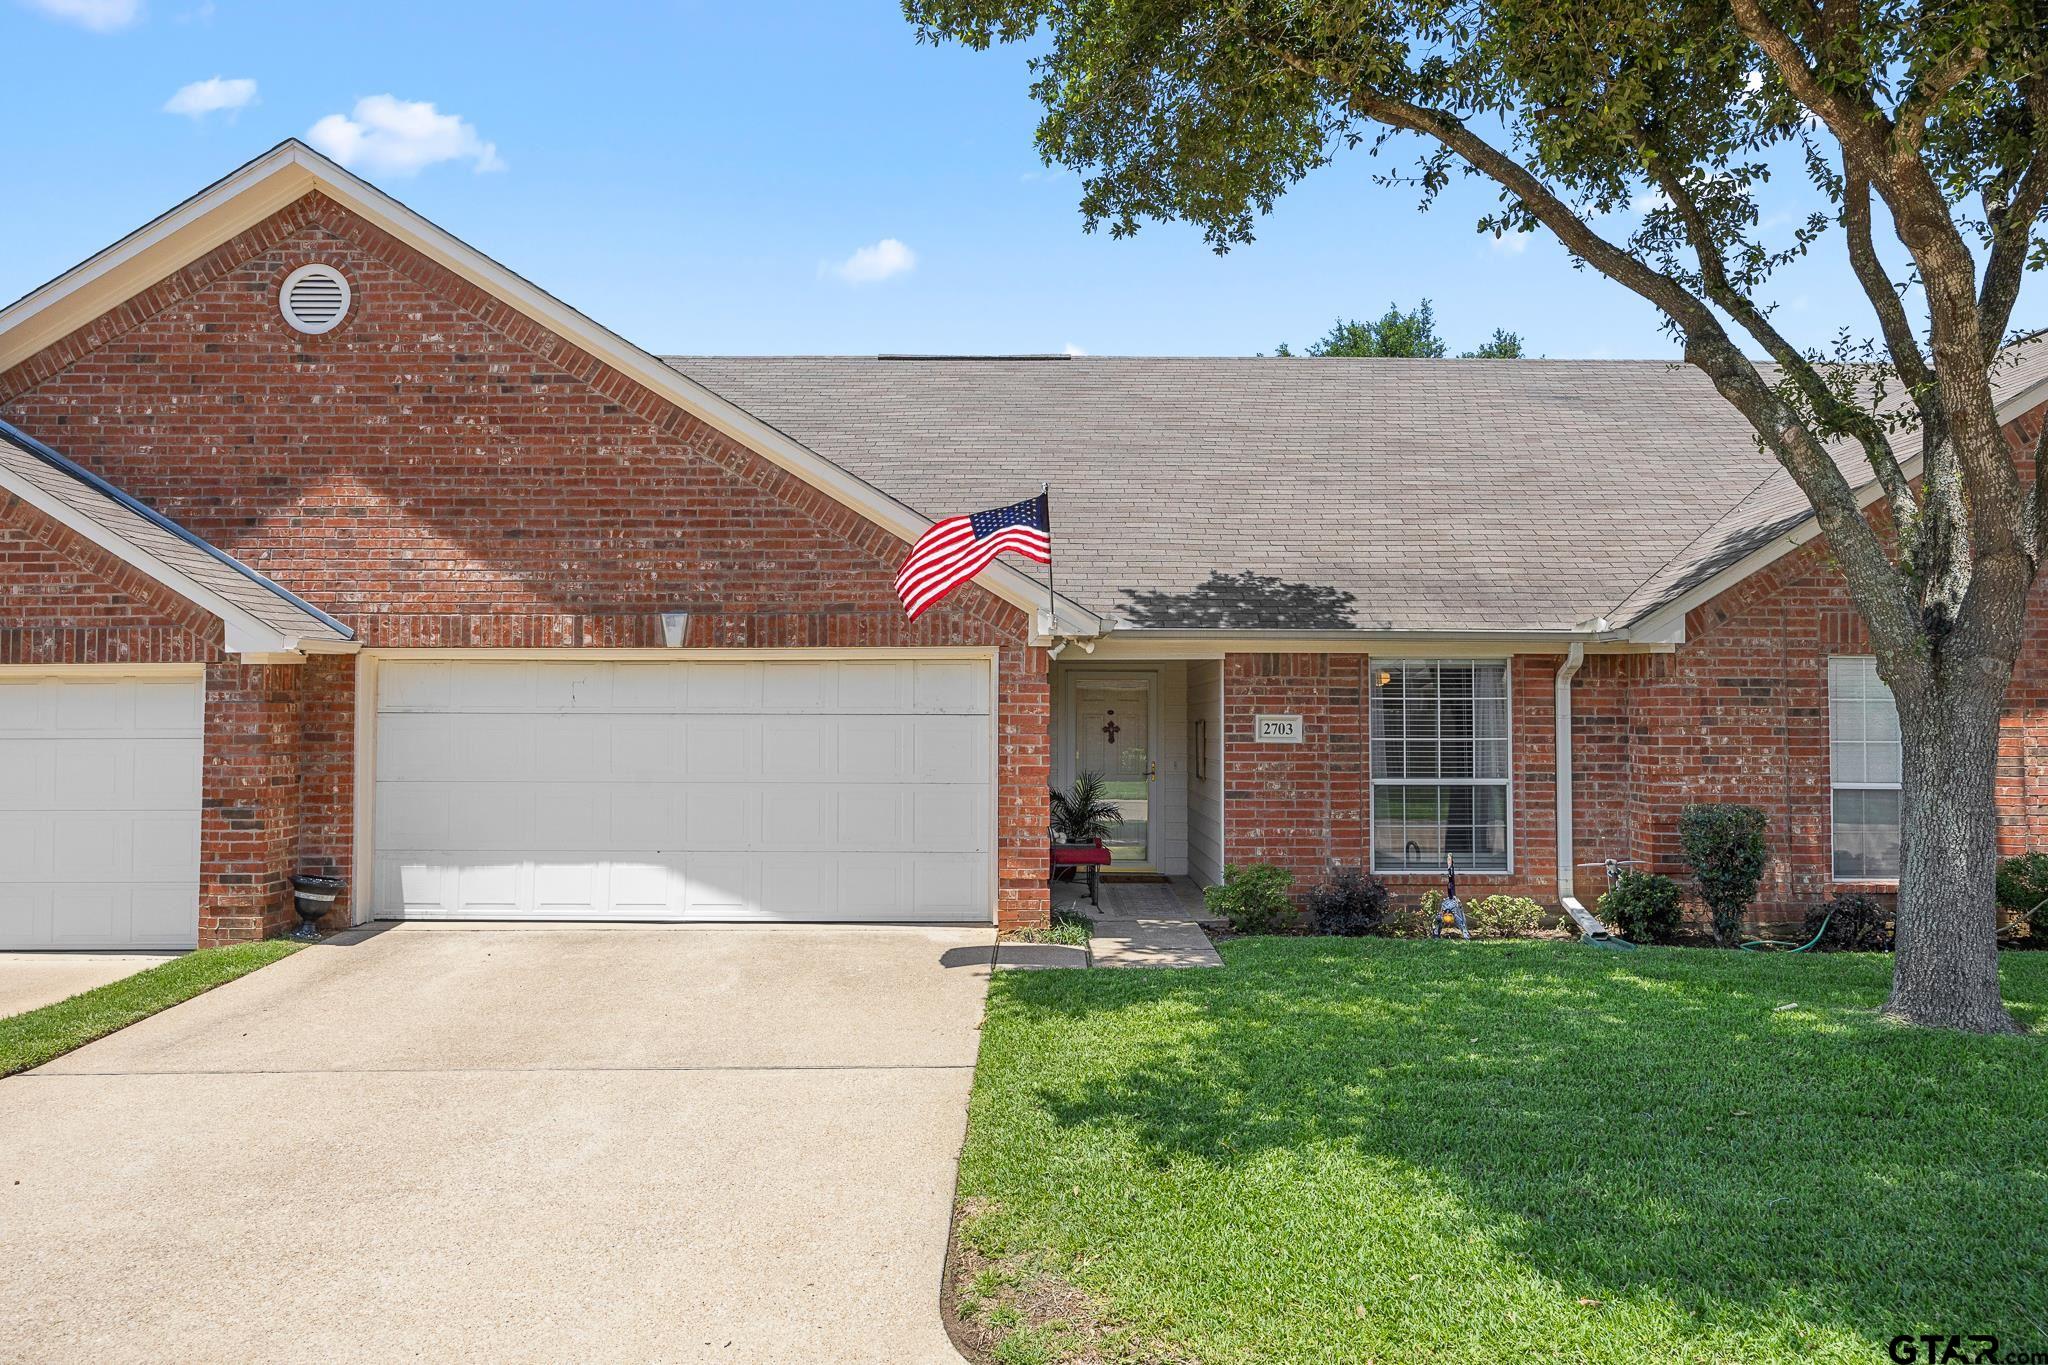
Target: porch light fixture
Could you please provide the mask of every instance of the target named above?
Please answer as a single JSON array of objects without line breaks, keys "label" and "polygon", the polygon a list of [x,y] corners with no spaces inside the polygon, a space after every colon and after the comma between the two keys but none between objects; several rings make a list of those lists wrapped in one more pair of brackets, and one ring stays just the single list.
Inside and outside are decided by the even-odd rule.
[{"label": "porch light fixture", "polygon": [[661,617],[665,645],[670,648],[681,648],[687,637],[691,613],[685,611],[662,612]]}]

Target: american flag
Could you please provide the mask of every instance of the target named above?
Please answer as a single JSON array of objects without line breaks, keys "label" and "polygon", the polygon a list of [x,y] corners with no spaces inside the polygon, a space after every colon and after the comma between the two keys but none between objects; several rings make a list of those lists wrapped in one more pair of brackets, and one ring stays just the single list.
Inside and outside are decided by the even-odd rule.
[{"label": "american flag", "polygon": [[1051,561],[1048,495],[1043,494],[1005,507],[941,519],[917,540],[896,579],[895,588],[910,618],[914,619],[990,564],[1000,554],[1008,550],[1043,564]]}]

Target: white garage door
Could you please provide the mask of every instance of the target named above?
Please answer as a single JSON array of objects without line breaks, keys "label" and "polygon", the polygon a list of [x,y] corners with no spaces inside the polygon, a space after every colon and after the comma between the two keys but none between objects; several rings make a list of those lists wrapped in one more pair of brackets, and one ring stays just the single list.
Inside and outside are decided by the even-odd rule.
[{"label": "white garage door", "polygon": [[42,677],[0,674],[0,949],[191,949],[197,940],[203,685],[199,677]]},{"label": "white garage door", "polygon": [[373,840],[376,914],[414,918],[669,920],[988,920],[992,914],[990,668],[983,660],[903,660],[798,662],[385,662],[379,669]]}]

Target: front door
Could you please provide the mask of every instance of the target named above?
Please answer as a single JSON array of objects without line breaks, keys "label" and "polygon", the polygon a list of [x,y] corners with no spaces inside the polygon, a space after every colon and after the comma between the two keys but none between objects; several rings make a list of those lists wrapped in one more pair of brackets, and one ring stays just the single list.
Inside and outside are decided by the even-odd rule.
[{"label": "front door", "polygon": [[1156,772],[1152,726],[1155,678],[1149,674],[1114,674],[1076,671],[1070,675],[1069,712],[1073,719],[1073,775],[1091,771],[1105,778],[1108,796],[1123,814],[1123,823],[1104,838],[1117,866],[1150,866],[1152,856],[1151,823]]}]

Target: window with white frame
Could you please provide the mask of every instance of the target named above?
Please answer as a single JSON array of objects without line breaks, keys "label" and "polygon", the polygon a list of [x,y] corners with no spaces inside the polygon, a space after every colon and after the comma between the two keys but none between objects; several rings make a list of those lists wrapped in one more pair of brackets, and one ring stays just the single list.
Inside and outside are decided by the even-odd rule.
[{"label": "window with white frame", "polygon": [[1893,696],[1879,675],[1873,658],[1835,657],[1829,663],[1833,874],[1837,880],[1892,880],[1899,876],[1901,841],[1901,744],[1898,718]]},{"label": "window with white frame", "polygon": [[1373,863],[1377,871],[1437,871],[1452,854],[1461,870],[1506,871],[1509,867],[1510,737],[1506,661],[1424,661],[1390,660],[1371,664],[1371,752]]}]

